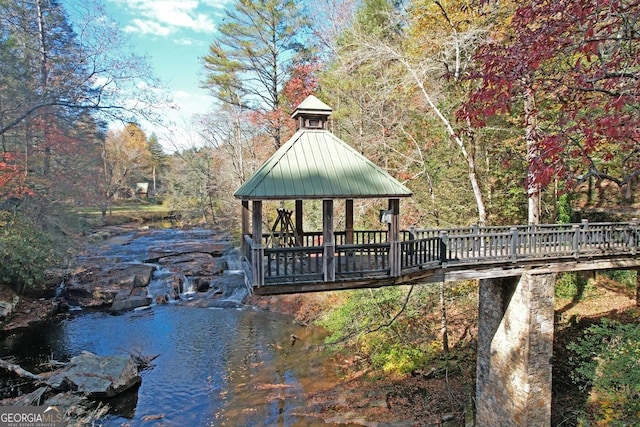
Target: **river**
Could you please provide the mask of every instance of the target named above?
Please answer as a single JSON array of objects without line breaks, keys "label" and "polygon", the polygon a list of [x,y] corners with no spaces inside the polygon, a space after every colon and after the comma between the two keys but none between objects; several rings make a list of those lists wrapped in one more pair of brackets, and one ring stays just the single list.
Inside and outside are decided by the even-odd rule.
[{"label": "river", "polygon": [[0,357],[11,355],[13,361],[37,372],[37,365],[50,358],[64,362],[83,351],[89,351],[101,356],[136,354],[157,355],[152,368],[142,372],[142,382],[139,388],[112,402],[114,409],[96,425],[107,426],[248,426],[301,426],[326,425],[305,400],[305,393],[316,391],[337,381],[319,348],[323,333],[319,328],[298,326],[290,317],[247,307],[233,308],[194,307],[176,303],[153,305],[147,309],[115,315],[99,311],[79,311],[66,318],[48,322],[4,337],[0,343]]}]

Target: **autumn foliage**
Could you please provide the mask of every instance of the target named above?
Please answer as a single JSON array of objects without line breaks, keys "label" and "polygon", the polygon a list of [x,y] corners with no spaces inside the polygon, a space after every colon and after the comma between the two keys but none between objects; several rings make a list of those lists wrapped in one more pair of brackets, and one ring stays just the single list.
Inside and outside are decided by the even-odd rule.
[{"label": "autumn foliage", "polygon": [[640,159],[636,153],[640,143],[640,40],[640,27],[638,23],[640,5],[639,1],[533,0],[518,7],[507,30],[495,31],[473,56],[477,67],[469,76],[480,81],[478,86],[457,116],[468,120],[475,127],[484,127],[497,115],[514,115],[524,124],[521,102],[525,96],[533,96],[537,103],[535,142],[537,155],[531,165],[538,182],[544,185],[556,176],[571,184],[593,175],[607,178],[621,185],[628,183],[640,165]]}]

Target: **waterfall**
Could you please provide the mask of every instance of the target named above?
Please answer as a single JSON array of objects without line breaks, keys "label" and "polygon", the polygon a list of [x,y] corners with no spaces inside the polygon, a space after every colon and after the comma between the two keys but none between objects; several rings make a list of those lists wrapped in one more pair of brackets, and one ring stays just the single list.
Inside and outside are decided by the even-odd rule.
[{"label": "waterfall", "polygon": [[55,297],[58,298],[63,296],[65,290],[66,284],[63,278],[60,284],[56,287],[55,293]]},{"label": "waterfall", "polygon": [[222,258],[223,269],[225,274],[243,274],[244,270],[242,264],[242,259],[239,250],[230,251],[225,255]]},{"label": "waterfall", "polygon": [[187,276],[183,275],[182,274],[179,278],[181,284],[180,289],[180,297],[187,297],[196,293],[194,285],[189,279]]},{"label": "waterfall", "polygon": [[148,296],[157,303],[162,302],[174,302],[180,299],[188,299],[196,293],[194,285],[185,274],[175,274],[171,269],[165,267],[159,266],[154,271],[151,281],[148,286]]}]

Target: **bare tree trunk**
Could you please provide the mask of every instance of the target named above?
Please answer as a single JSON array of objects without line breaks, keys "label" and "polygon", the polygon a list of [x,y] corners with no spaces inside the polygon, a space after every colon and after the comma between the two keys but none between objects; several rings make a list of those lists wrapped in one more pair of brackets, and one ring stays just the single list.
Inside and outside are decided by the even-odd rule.
[{"label": "bare tree trunk", "polygon": [[[43,12],[41,0],[37,0],[36,2],[38,26],[38,34],[40,61],[40,87],[43,105],[47,103],[48,91],[48,53],[46,47],[46,35],[45,18]],[[51,162],[51,150],[48,145],[49,137],[49,126],[45,126],[43,129],[42,141],[40,142],[45,145],[43,162],[41,174],[48,175],[49,173]],[[52,107],[50,106],[43,109],[44,114],[49,115],[52,111]]]},{"label": "bare tree trunk", "polygon": [[27,379],[32,380],[39,384],[44,382],[43,378],[24,369],[20,366],[6,361],[1,359],[0,360],[0,368],[6,371],[12,372],[22,378],[26,378]]},{"label": "bare tree trunk", "polygon": [[449,353],[448,327],[448,325],[446,306],[445,283],[440,281],[440,298],[441,320],[441,331],[443,347],[443,351],[445,355]]},{"label": "bare tree trunk", "polygon": [[152,169],[153,190],[153,197],[155,197],[157,193],[156,182],[156,169],[155,164]]},{"label": "bare tree trunk", "polygon": [[400,59],[403,64],[411,74],[427,103],[431,109],[442,123],[451,139],[455,142],[467,163],[469,171],[468,174],[472,188],[478,212],[478,225],[482,226],[486,226],[486,210],[483,197],[479,183],[477,179],[475,159],[468,151],[463,140],[455,131],[448,118],[444,116],[440,109],[433,101],[430,95],[419,77],[408,63],[402,59]]}]

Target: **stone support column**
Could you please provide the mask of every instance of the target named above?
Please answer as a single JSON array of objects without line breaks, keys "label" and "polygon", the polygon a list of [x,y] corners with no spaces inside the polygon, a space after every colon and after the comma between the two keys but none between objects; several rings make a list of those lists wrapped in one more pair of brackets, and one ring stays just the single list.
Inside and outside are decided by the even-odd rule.
[{"label": "stone support column", "polygon": [[486,279],[480,280],[479,315],[476,391],[476,425],[481,427],[500,426],[530,426],[543,427],[551,425],[551,401],[554,312],[553,306],[555,274],[534,274],[526,273],[519,277]]}]

